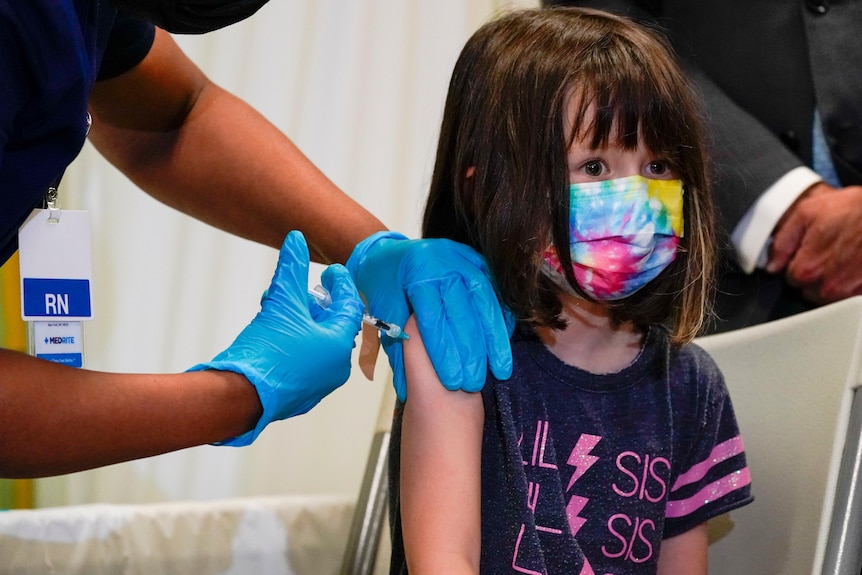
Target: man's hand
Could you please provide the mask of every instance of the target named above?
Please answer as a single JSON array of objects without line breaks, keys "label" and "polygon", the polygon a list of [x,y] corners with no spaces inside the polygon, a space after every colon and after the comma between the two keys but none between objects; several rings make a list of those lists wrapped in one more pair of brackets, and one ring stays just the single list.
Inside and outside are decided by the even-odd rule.
[{"label": "man's hand", "polygon": [[784,272],[789,284],[800,289],[804,297],[813,303],[826,304],[862,293],[862,186],[851,186],[837,189],[821,182],[808,189],[791,207],[778,224],[774,233],[770,256],[766,270],[773,273]]}]

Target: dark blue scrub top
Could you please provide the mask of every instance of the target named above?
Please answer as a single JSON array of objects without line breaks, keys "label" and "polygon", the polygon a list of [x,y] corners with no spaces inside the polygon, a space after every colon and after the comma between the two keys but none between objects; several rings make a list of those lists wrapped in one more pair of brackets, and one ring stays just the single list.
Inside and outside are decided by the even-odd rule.
[{"label": "dark blue scrub top", "polygon": [[17,230],[51,185],[59,180],[68,165],[79,153],[86,137],[88,97],[95,81],[115,76],[132,68],[144,58],[153,43],[154,28],[151,24],[118,11],[106,0],[0,0],[0,265],[17,250]]}]

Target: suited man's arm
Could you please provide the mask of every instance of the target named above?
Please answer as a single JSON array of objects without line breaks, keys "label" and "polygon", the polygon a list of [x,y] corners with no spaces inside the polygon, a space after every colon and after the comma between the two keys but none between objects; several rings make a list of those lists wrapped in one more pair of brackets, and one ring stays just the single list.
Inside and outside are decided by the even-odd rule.
[{"label": "suited man's arm", "polygon": [[714,190],[723,222],[731,230],[765,191],[789,172],[805,165],[781,141],[758,120],[740,108],[699,69],[687,63],[684,67],[701,95],[706,116],[705,121],[710,139],[710,151],[714,166]]},{"label": "suited man's arm", "polygon": [[[733,231],[732,238],[741,264],[747,273],[765,265],[766,272],[781,274],[787,284],[796,288],[809,303],[824,304],[862,294],[862,236],[859,231],[862,220],[862,186],[852,185],[836,188],[827,184],[762,123],[743,111],[704,74],[689,65],[689,73],[703,94],[714,141],[712,156],[717,168],[715,192],[726,230]],[[768,89],[758,85],[756,75],[748,78],[747,89],[764,91]],[[685,31],[677,31],[676,45],[683,45]],[[809,135],[800,133],[799,138],[804,142]],[[735,58],[743,58],[747,53],[736,53]],[[779,94],[772,94],[778,103]]]},{"label": "suited man's arm", "polygon": [[714,178],[713,190],[724,230],[730,235],[741,267],[747,274],[764,265],[764,250],[775,227],[783,215],[806,190],[821,181],[821,177],[809,168],[758,120],[740,108],[698,68],[686,63],[686,70],[703,98],[707,126],[710,137],[710,154],[713,162]]}]

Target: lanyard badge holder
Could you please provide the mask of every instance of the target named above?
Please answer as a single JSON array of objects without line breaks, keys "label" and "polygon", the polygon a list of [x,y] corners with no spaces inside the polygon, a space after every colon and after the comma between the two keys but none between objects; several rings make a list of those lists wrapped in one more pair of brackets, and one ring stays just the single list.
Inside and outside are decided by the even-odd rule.
[{"label": "lanyard badge holder", "polygon": [[59,210],[56,187],[51,187],[47,195],[47,209],[35,209],[19,230],[19,250],[22,318],[28,325],[29,353],[39,358],[74,367],[83,367],[83,321],[92,319],[91,289],[92,267],[90,247],[89,215],[87,211]]}]

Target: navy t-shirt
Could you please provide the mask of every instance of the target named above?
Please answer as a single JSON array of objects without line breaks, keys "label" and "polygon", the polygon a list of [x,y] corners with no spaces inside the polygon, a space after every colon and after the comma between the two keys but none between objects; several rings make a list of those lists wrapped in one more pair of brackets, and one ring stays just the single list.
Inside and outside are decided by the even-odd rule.
[{"label": "navy t-shirt", "polygon": [[[484,389],[485,415],[482,455],[482,526],[481,573],[566,575],[587,573],[620,575],[655,574],[662,539],[678,535],[714,517],[752,501],[748,469],[731,402],[719,370],[708,354],[696,345],[671,348],[666,330],[652,327],[636,360],[618,373],[597,375],[563,363],[527,330],[519,330],[513,341],[514,373],[508,381],[496,381],[491,375]],[[391,573],[407,573],[400,530],[398,485],[401,405],[396,414],[390,453],[393,553]]]},{"label": "navy t-shirt", "polygon": [[116,10],[107,0],[0,0],[0,265],[17,250],[17,229],[52,184],[60,178],[68,165],[80,152],[87,133],[87,103],[94,81],[115,76],[132,68],[148,53],[154,38],[154,25]]}]

